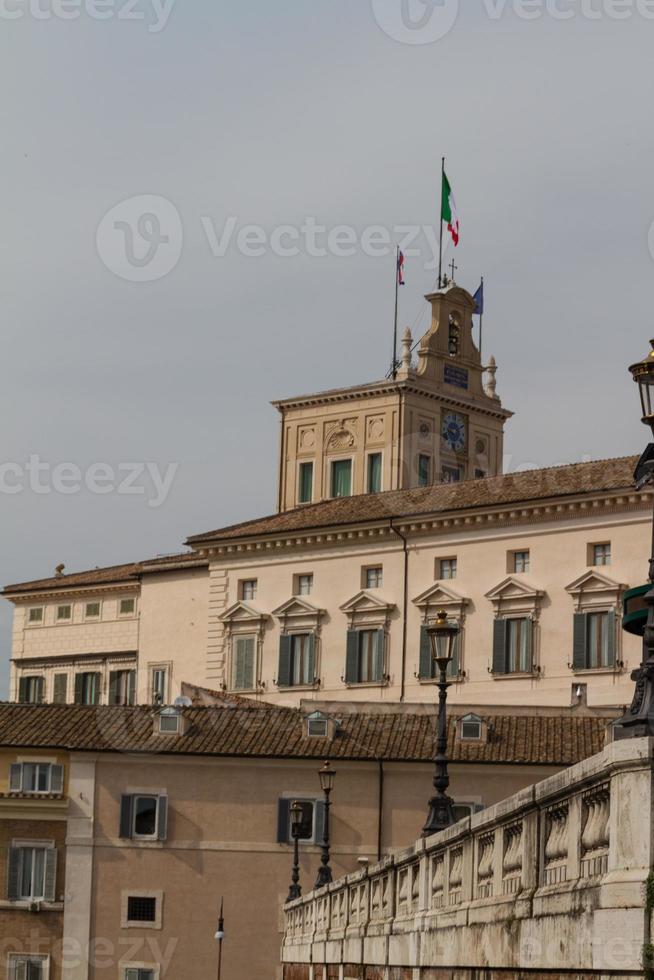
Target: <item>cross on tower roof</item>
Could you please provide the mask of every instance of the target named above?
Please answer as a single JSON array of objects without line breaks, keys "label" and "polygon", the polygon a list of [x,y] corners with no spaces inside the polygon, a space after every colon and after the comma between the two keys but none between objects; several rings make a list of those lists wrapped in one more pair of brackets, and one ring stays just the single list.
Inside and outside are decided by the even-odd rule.
[{"label": "cross on tower roof", "polygon": [[453,258],[450,266],[451,270],[451,281],[454,281],[454,276],[456,270],[457,272],[458,268],[459,267],[455,265],[455,261]]}]

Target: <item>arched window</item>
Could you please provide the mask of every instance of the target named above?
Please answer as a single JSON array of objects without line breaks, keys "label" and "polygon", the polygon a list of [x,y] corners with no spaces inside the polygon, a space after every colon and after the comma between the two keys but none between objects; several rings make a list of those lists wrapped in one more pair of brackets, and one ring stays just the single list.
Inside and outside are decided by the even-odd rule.
[{"label": "arched window", "polygon": [[452,315],[450,315],[449,322],[449,338],[448,345],[449,355],[452,357],[457,357],[460,352],[460,328],[457,319]]}]

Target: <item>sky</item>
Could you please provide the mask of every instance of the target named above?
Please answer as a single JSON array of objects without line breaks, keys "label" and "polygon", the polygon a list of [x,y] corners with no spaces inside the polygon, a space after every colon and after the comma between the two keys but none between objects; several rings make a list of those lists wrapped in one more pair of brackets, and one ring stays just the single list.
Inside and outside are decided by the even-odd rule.
[{"label": "sky", "polygon": [[[486,278],[485,353],[498,359],[498,393],[516,416],[507,424],[506,469],[637,453],[647,441],[627,366],[644,355],[654,331],[651,296],[654,276],[653,95],[654,2],[645,0],[315,0],[231,0],[0,0],[0,58],[4,97],[0,106],[0,282],[3,354],[0,360],[0,581],[4,584],[50,575],[60,561],[70,571],[179,551],[187,535],[274,511],[279,424],[271,399],[378,379],[388,371],[393,321],[395,243],[407,252],[399,321],[419,336],[428,326],[424,296],[436,283],[432,246],[438,229],[441,157],[445,156],[461,222],[456,281],[472,291]],[[11,605],[0,602],[0,697],[7,695]]]}]

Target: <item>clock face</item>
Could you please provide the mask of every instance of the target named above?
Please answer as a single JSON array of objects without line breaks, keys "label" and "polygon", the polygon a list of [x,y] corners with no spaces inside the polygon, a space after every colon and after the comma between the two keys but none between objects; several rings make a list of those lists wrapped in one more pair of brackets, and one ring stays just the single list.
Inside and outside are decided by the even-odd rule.
[{"label": "clock face", "polygon": [[446,444],[455,452],[462,452],[466,446],[466,422],[463,416],[453,413],[449,413],[443,418],[442,429],[442,437]]}]

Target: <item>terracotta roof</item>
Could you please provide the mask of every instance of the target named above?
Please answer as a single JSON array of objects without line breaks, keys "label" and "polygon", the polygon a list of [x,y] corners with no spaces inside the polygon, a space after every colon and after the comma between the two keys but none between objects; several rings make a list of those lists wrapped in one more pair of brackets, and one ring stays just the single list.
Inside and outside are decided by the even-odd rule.
[{"label": "terracotta roof", "polygon": [[15,584],[4,586],[3,595],[16,595],[22,593],[99,585],[108,585],[140,580],[140,576],[146,571],[157,571],[160,566],[177,566],[181,564],[205,564],[196,552],[188,551],[180,554],[160,556],[145,561],[109,567],[97,568]]},{"label": "terracotta roof", "polygon": [[[182,709],[187,726],[183,736],[154,736],[154,710],[150,707],[125,708],[10,704],[0,704],[0,747],[81,751],[243,757],[373,760],[428,762],[434,758],[437,719],[433,711],[380,715],[361,713],[344,715],[336,736],[331,740],[307,737],[306,715],[297,709],[270,707],[255,711],[240,707],[197,707]],[[605,743],[606,719],[591,717],[551,717],[542,708],[530,716],[492,715],[492,732],[487,743],[462,742],[455,738],[455,715],[449,722],[449,756],[453,762],[521,764],[564,766],[575,763],[601,750]]]},{"label": "terracotta roof", "polygon": [[206,542],[269,534],[290,532],[374,521],[513,504],[535,500],[634,488],[633,473],[638,457],[625,457],[535,470],[454,484],[436,484],[426,487],[330,500],[190,537],[186,544],[196,545]]}]

